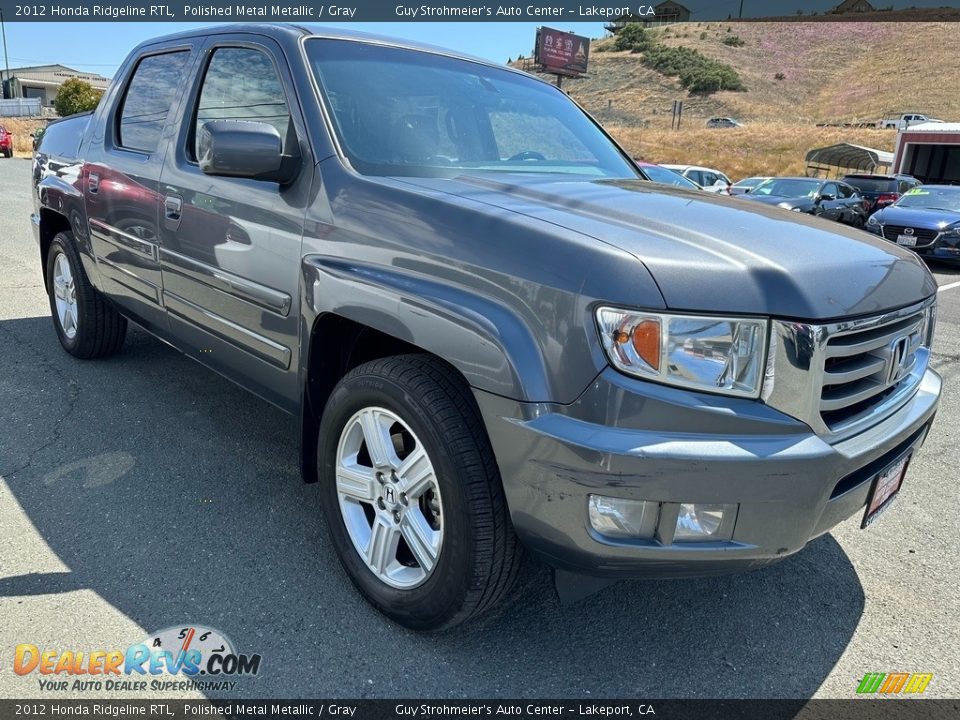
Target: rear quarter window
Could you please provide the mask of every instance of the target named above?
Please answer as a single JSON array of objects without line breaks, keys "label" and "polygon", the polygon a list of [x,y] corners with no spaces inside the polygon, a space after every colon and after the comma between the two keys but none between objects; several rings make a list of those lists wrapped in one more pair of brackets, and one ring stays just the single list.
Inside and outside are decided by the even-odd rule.
[{"label": "rear quarter window", "polygon": [[189,51],[184,50],[148,56],[139,61],[124,96],[120,110],[117,128],[117,144],[124,148],[149,153],[156,150],[167,116],[175,99],[178,88],[184,84],[186,67]]}]

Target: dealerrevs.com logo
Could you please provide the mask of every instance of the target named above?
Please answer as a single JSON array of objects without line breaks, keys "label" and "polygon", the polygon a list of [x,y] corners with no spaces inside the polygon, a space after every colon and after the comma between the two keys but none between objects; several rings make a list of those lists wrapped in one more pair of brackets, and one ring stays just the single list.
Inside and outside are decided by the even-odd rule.
[{"label": "dealerrevs.com logo", "polygon": [[231,642],[219,631],[195,625],[185,625],[165,629],[125,649],[64,650],[44,648],[28,643],[17,644],[14,654],[14,672],[21,676],[37,675],[40,691],[188,691],[233,690],[239,678],[258,674],[262,655],[237,653]]}]

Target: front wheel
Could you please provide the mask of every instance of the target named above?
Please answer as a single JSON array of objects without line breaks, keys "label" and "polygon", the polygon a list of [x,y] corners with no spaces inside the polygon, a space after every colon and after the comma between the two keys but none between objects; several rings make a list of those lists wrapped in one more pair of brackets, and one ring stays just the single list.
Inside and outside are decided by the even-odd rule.
[{"label": "front wheel", "polygon": [[340,381],[327,403],[319,429],[318,458],[322,508],[340,561],[358,590],[379,610],[398,623],[417,631],[452,627],[494,606],[509,592],[517,576],[521,553],[508,516],[500,476],[476,404],[467,386],[451,367],[429,356],[407,355],[372,361],[353,370]]}]

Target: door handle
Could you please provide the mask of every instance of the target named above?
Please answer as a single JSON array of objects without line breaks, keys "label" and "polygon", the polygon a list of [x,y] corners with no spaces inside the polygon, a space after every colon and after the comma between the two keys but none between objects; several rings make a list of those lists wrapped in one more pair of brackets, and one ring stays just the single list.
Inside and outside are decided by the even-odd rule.
[{"label": "door handle", "polygon": [[179,225],[182,217],[182,198],[177,195],[170,195],[165,197],[164,202],[164,213],[166,225],[172,229],[176,229]]},{"label": "door handle", "polygon": [[173,220],[179,220],[181,215],[182,207],[182,199],[178,196],[167,196],[164,203],[165,209],[165,218]]},{"label": "door handle", "polygon": [[99,189],[100,178],[98,174],[88,174],[88,191],[93,194],[97,193]]}]

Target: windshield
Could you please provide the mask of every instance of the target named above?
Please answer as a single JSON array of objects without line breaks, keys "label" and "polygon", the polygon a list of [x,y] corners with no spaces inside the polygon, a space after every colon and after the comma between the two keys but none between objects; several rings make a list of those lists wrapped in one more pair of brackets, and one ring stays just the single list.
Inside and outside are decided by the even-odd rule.
[{"label": "windshield", "polygon": [[871,193],[896,192],[898,184],[895,179],[877,178],[863,178],[847,177],[843,181],[857,188],[863,192]]},{"label": "windshield", "polygon": [[667,168],[656,165],[643,165],[641,168],[642,172],[652,181],[657,183],[673,185],[686,188],[699,189],[697,184],[676,172]]},{"label": "windshield", "polygon": [[911,189],[893,205],[899,207],[905,207],[939,209],[960,212],[960,187],[933,187],[928,186]]},{"label": "windshield", "polygon": [[637,178],[637,171],[598,128],[565,94],[541,82],[507,70],[435,54],[360,42],[316,38],[306,41],[307,56],[331,115],[339,143],[353,167],[361,173],[375,175],[449,177],[468,171],[547,172],[610,178]]},{"label": "windshield", "polygon": [[769,195],[787,197],[811,197],[815,195],[821,183],[817,180],[793,179],[772,179],[758,185],[750,194],[756,196]]},{"label": "windshield", "polygon": [[746,178],[741,180],[734,184],[735,187],[744,188],[751,188],[755,187],[766,180],[766,178],[758,177],[754,177],[752,178]]}]

